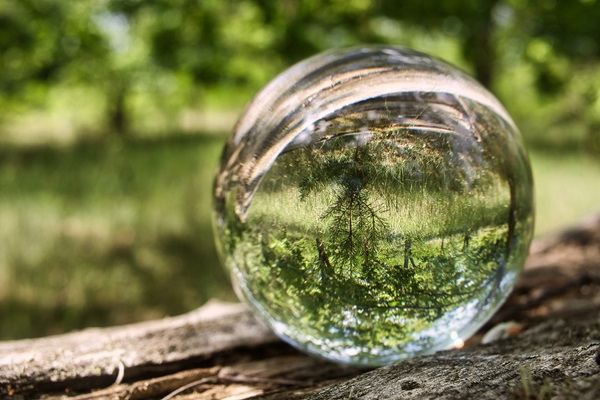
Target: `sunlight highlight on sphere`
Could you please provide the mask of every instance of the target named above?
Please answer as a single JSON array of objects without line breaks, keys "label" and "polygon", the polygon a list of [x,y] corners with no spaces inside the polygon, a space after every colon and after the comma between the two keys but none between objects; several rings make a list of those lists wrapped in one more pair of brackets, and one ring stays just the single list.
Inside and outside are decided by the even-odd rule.
[{"label": "sunlight highlight on sphere", "polygon": [[360,365],[383,365],[461,344],[490,318],[508,296],[523,265],[533,233],[532,175],[521,136],[505,109],[491,93],[461,71],[427,55],[401,47],[365,46],[327,52],[303,61],[278,76],[255,97],[240,118],[224,150],[215,184],[215,222],[218,246],[237,293],[276,334],[304,351],[335,361]]}]

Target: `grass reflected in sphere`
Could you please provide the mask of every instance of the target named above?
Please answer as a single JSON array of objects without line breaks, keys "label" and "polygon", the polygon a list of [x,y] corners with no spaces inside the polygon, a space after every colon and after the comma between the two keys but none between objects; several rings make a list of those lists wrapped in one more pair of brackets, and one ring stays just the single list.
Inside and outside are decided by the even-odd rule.
[{"label": "grass reflected in sphere", "polygon": [[459,70],[425,54],[401,47],[366,46],[324,53],[297,64],[273,80],[247,107],[225,148],[215,183],[215,221],[218,245],[237,292],[275,333],[302,350],[335,361],[360,365],[382,365],[448,348],[471,335],[492,316],[509,294],[522,267],[533,232],[532,180],[529,163],[519,132],[503,107],[487,90]]}]

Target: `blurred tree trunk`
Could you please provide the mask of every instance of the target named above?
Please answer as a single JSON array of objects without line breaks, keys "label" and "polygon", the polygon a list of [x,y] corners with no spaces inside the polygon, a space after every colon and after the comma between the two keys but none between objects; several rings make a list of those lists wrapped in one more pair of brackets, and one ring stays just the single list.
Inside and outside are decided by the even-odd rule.
[{"label": "blurred tree trunk", "polygon": [[107,119],[110,135],[125,136],[128,130],[129,126],[126,103],[126,100],[129,89],[128,85],[122,77],[117,77],[110,82],[109,83],[107,113]]},{"label": "blurred tree trunk", "polygon": [[479,3],[480,7],[477,18],[473,18],[473,23],[471,27],[467,28],[467,32],[463,46],[463,52],[466,58],[473,66],[475,78],[488,89],[493,85],[495,76],[497,59],[496,54],[496,45],[494,41],[494,34],[496,26],[493,16],[494,9],[499,1],[495,0],[493,1],[484,1]]},{"label": "blurred tree trunk", "polygon": [[600,121],[592,121],[589,126],[586,139],[586,143],[584,143],[586,150],[593,155],[600,157]]}]

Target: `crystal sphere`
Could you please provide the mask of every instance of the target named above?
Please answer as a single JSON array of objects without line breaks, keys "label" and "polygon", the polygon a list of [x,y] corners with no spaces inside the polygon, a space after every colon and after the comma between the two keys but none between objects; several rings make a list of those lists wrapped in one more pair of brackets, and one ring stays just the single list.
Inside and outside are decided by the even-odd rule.
[{"label": "crystal sphere", "polygon": [[225,148],[215,182],[215,224],[218,247],[237,293],[277,335],[300,349],[336,362],[373,366],[386,364],[456,346],[482,326],[507,298],[522,267],[533,233],[532,174],[521,136],[506,110],[492,94],[460,70],[428,55],[402,47],[364,46],[326,52],[299,63],[276,77],[248,104]]}]

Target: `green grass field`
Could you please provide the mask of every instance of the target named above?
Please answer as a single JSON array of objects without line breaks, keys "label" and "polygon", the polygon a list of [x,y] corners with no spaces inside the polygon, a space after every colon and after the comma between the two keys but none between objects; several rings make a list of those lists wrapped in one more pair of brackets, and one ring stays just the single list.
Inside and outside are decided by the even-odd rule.
[{"label": "green grass field", "polygon": [[600,159],[587,156],[574,152],[558,153],[551,153],[535,151],[530,151],[530,157],[534,176],[537,212],[536,213],[536,236],[548,235],[561,229],[567,228],[590,213],[600,212]]},{"label": "green grass field", "polygon": [[28,149],[5,149],[0,152],[0,298],[0,338],[11,338],[44,335],[90,326],[124,323],[184,312],[199,306],[212,297],[233,299],[225,273],[221,270],[214,247],[210,217],[212,178],[223,142],[223,137],[200,136],[151,141],[113,141],[85,144],[65,149],[40,148]]},{"label": "green grass field", "polygon": [[[110,325],[161,317],[191,310],[213,297],[234,300],[227,276],[220,266],[215,252],[211,224],[211,203],[212,181],[225,136],[198,135],[148,140],[107,140],[60,148],[48,147],[0,148],[0,339],[40,336],[93,326]],[[600,207],[600,162],[571,152],[564,155],[532,151],[531,156],[536,182],[537,214],[537,235],[546,234],[565,227]]]}]

